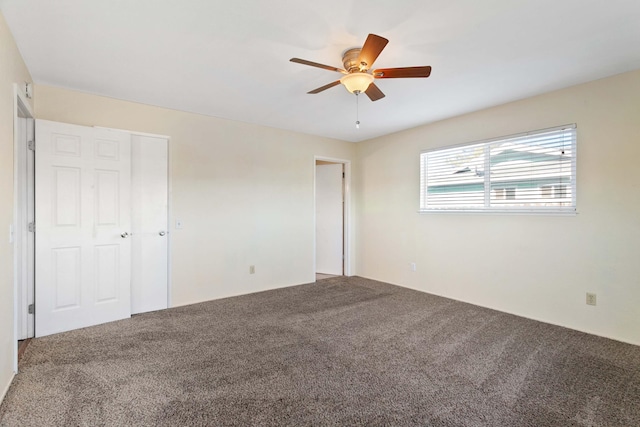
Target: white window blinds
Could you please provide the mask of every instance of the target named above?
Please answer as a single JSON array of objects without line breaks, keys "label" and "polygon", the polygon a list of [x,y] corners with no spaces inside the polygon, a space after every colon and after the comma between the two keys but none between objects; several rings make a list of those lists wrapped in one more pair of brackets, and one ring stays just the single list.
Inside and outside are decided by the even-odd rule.
[{"label": "white window blinds", "polygon": [[550,213],[575,213],[576,203],[575,173],[576,169],[576,125],[568,125],[555,128],[531,132],[453,147],[422,152],[420,160],[421,191],[420,212],[448,211]]}]

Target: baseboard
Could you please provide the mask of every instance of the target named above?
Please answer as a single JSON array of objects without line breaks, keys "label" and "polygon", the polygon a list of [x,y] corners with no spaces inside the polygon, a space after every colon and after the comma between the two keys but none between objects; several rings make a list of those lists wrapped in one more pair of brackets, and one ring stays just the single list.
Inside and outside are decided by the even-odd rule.
[{"label": "baseboard", "polygon": [[405,285],[383,280],[360,275],[359,277],[362,277],[367,279],[390,284],[404,288],[413,290],[427,294],[436,296],[464,303],[470,304],[475,306],[489,309],[508,314],[551,325],[557,326],[592,335],[636,346],[640,346],[640,343],[606,335],[599,334],[571,326],[542,319],[530,316],[522,315],[522,314],[486,305],[481,305],[477,303],[453,297],[426,291],[425,290]]},{"label": "baseboard", "polygon": [[3,401],[12,383],[15,376],[15,373],[12,372],[10,379],[8,383],[5,387],[0,394],[0,404]]},{"label": "baseboard", "polygon": [[310,284],[315,282],[315,278],[314,281],[310,282],[296,283],[290,284],[278,285],[259,290],[251,291],[247,292],[233,293],[209,299],[197,300],[190,301],[177,304],[173,305],[167,308],[174,308],[214,301],[242,296],[254,294],[271,291],[275,290],[299,286]]},{"label": "baseboard", "polygon": [[[182,307],[190,305],[230,298],[247,295],[279,289],[305,285],[315,283],[315,272],[312,281],[307,281],[300,283],[295,283],[282,285],[278,285],[260,290],[252,291],[248,292],[234,293],[210,299],[198,300],[194,300],[171,305],[166,308],[173,308]],[[350,274],[348,275],[344,275],[344,277],[356,277],[358,274]],[[376,280],[375,278],[370,280]]]}]

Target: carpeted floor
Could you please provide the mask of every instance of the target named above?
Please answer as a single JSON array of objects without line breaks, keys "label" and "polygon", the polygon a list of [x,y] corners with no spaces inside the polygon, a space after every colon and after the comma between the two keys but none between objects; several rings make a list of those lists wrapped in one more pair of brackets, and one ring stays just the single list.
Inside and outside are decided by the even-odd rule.
[{"label": "carpeted floor", "polygon": [[640,426],[640,347],[629,345],[366,279],[339,277],[310,284],[204,303],[136,316],[127,320],[33,340],[22,359],[20,371],[0,408],[0,426],[118,426],[122,425],[175,426],[277,426],[325,425],[448,426]]}]

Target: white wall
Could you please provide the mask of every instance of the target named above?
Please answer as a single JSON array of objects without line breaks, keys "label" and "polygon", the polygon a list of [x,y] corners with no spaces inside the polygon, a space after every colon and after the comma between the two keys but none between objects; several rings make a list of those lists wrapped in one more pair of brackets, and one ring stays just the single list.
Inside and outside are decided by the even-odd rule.
[{"label": "white wall", "polygon": [[[358,144],[358,159],[354,168],[358,187],[357,244],[357,270],[360,275],[625,341],[640,345],[640,189],[640,70],[420,127]],[[501,136],[576,122],[578,127],[577,194],[578,215],[574,217],[440,214],[419,215],[419,154],[421,150]],[[585,305],[586,291],[597,293],[598,305],[594,307]],[[417,262],[417,272],[410,272],[409,262]]]},{"label": "white wall", "polygon": [[[170,136],[170,169],[172,216],[183,221],[184,230],[170,229],[172,249],[172,305],[178,305],[315,281],[314,260],[314,156],[354,159],[356,144],[133,103],[46,86],[37,86],[36,118],[86,125],[97,125],[166,135]],[[249,265],[255,265],[256,274],[249,275]]]},{"label": "white wall", "polygon": [[14,106],[14,83],[31,82],[31,77],[16,46],[13,38],[1,13],[0,16],[0,402],[4,395],[13,376],[14,338],[14,306],[13,261],[13,245],[9,243],[8,236],[9,225],[13,222],[14,208],[13,178],[14,170],[13,147],[14,143],[13,128]]}]

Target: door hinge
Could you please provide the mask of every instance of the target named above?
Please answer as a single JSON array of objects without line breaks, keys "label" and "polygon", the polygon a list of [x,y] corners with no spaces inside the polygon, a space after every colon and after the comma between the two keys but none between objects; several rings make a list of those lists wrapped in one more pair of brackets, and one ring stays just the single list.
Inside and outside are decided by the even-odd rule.
[{"label": "door hinge", "polygon": [[35,141],[33,140],[29,140],[27,144],[28,149],[32,151],[35,151]]},{"label": "door hinge", "polygon": [[342,173],[342,177],[344,180],[345,176],[345,172]]},{"label": "door hinge", "polygon": [[35,305],[33,304],[29,304],[28,307],[28,314],[34,314],[35,312]]},{"label": "door hinge", "polygon": [[35,232],[35,224],[34,222],[30,222],[28,225],[28,231],[31,232]]}]

